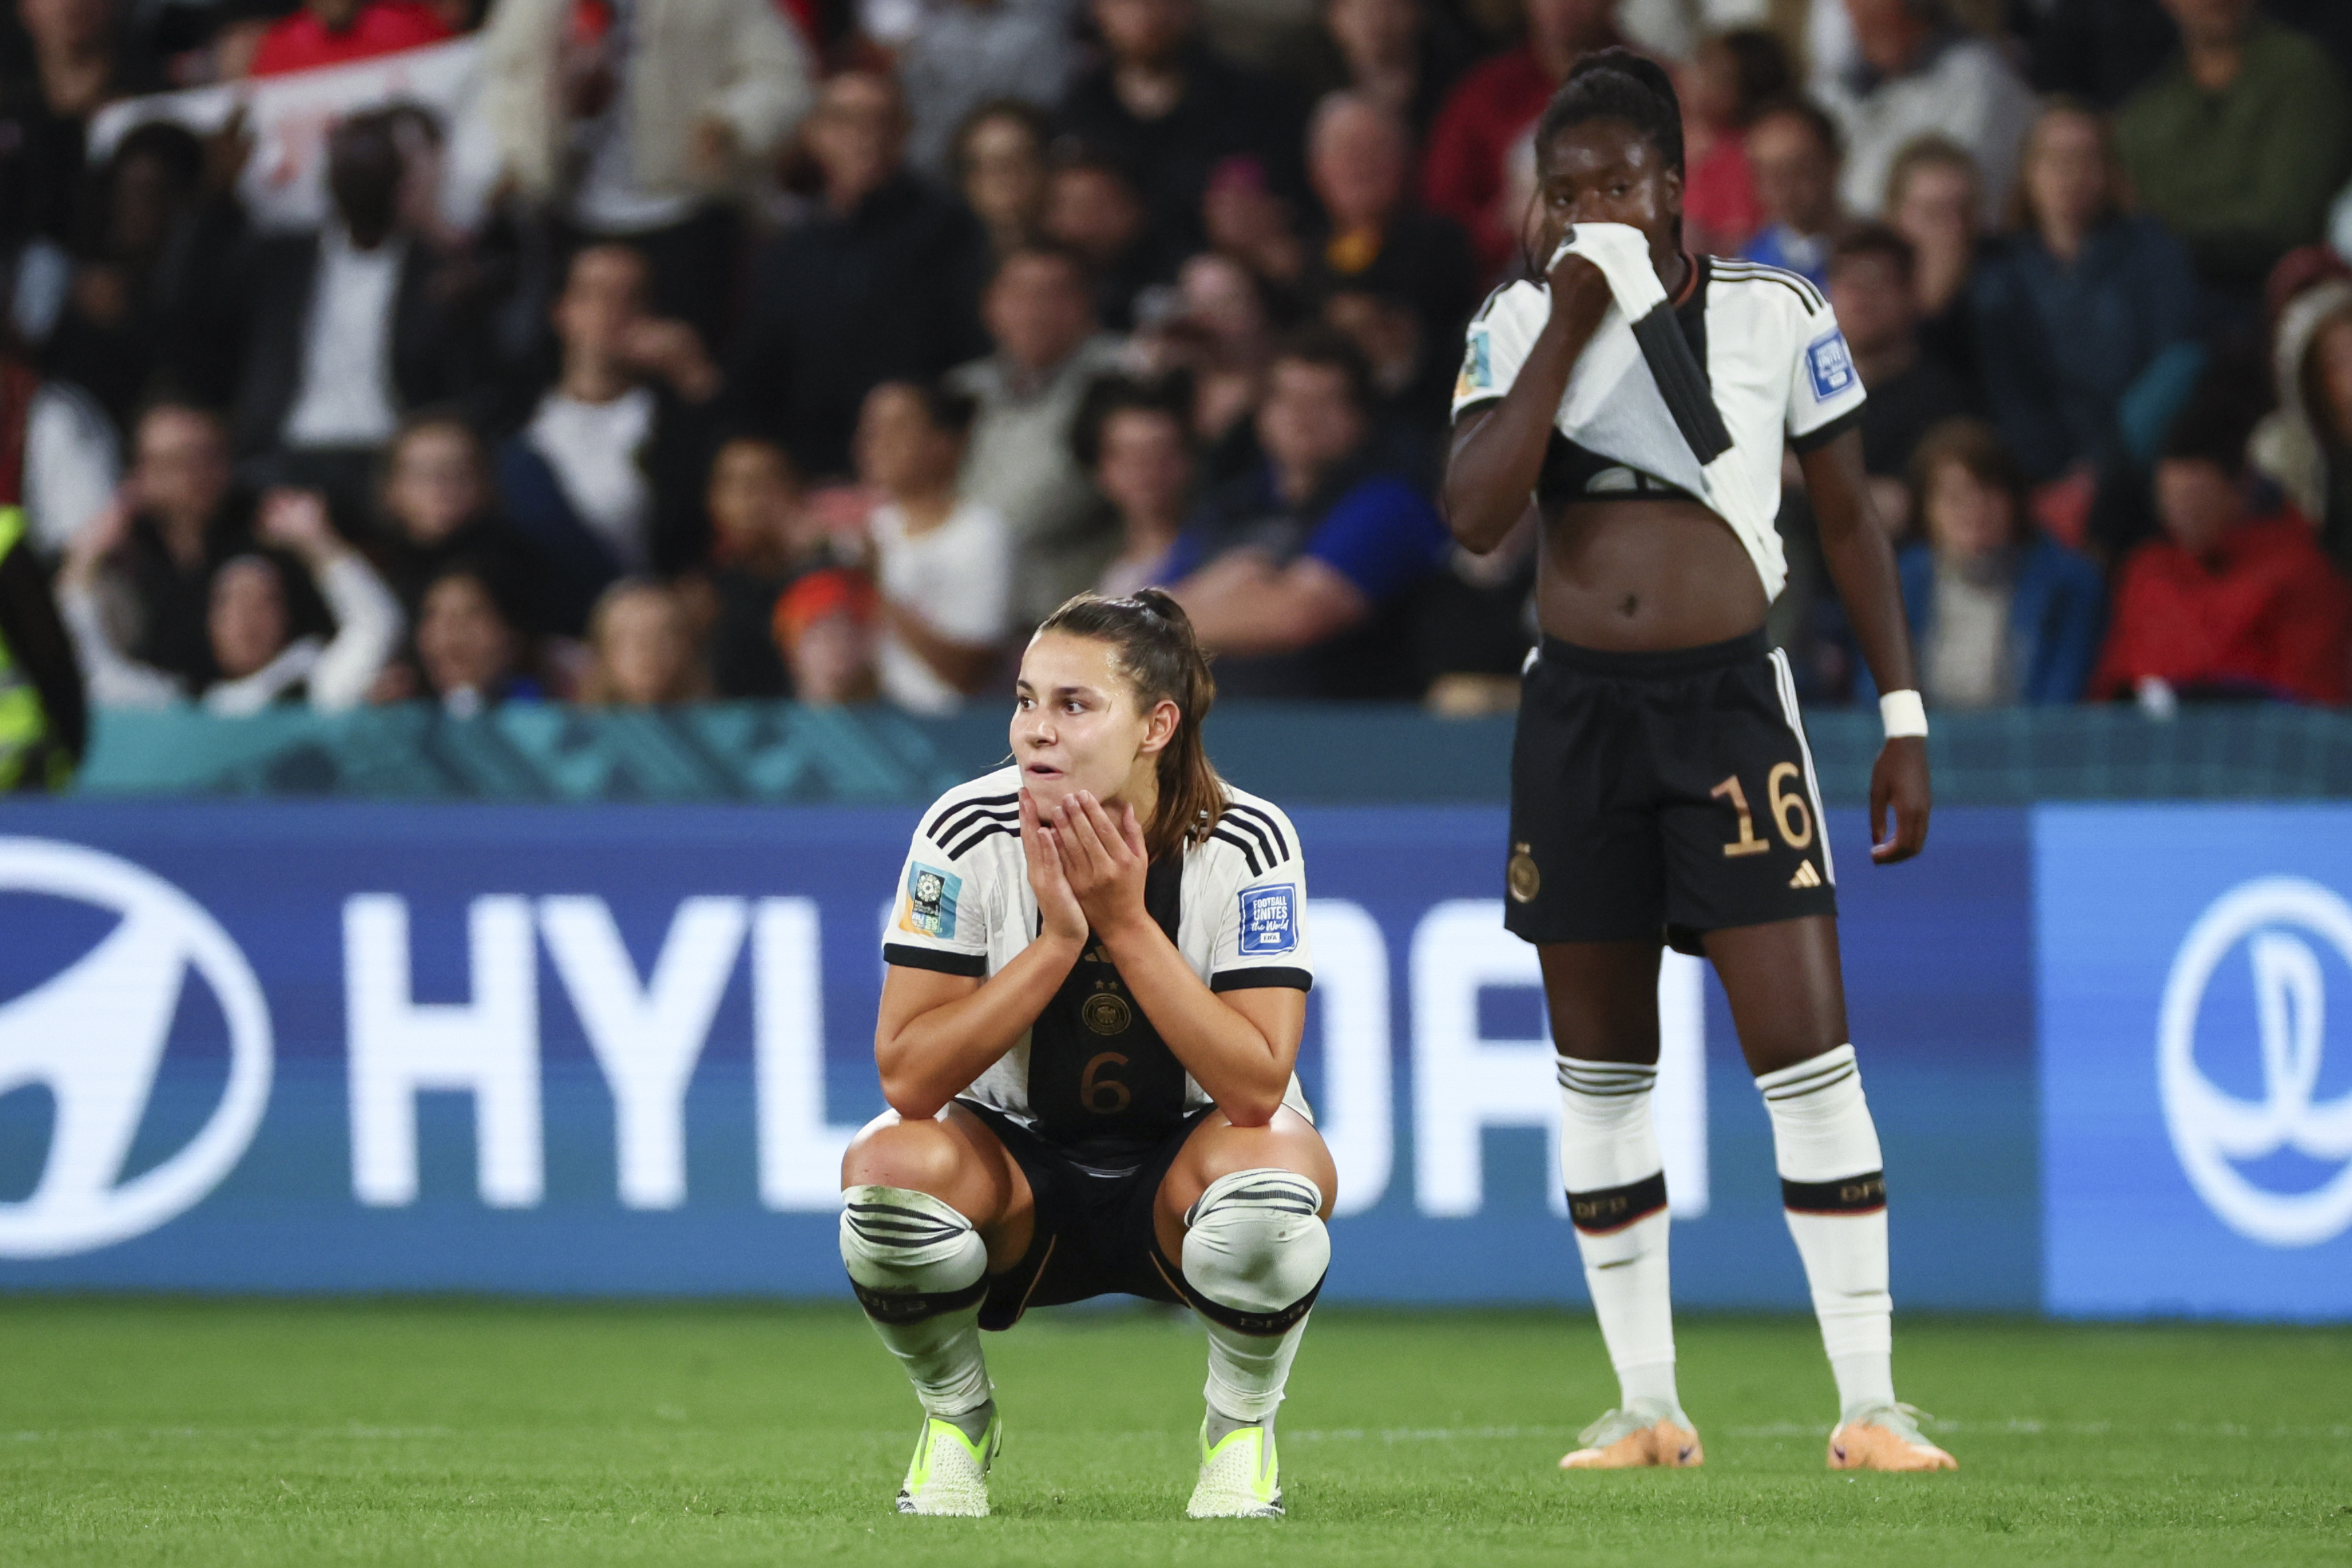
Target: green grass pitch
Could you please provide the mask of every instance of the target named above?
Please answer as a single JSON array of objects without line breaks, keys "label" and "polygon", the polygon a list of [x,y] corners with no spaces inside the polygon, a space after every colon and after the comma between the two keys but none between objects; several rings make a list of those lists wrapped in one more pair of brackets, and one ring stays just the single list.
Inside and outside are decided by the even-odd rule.
[{"label": "green grass pitch", "polygon": [[2175,1326],[2100,1327],[1955,1320],[1898,1322],[1898,1374],[1965,1467],[1958,1476],[1844,1478],[1822,1468],[1830,1385],[1809,1321],[1688,1318],[1682,1326],[1683,1386],[1709,1452],[1702,1472],[1562,1476],[1555,1459],[1612,1393],[1594,1328],[1578,1313],[1318,1313],[1280,1426],[1290,1518],[1279,1522],[1187,1523],[1180,1515],[1192,1479],[1204,1342],[1182,1317],[1145,1311],[1044,1313],[989,1343],[1010,1434],[987,1521],[900,1520],[888,1505],[915,1434],[915,1405],[895,1368],[853,1311],[819,1307],[224,1302],[0,1300],[0,1564],[615,1563],[941,1565],[1620,1563],[2352,1563],[2352,1332]]}]

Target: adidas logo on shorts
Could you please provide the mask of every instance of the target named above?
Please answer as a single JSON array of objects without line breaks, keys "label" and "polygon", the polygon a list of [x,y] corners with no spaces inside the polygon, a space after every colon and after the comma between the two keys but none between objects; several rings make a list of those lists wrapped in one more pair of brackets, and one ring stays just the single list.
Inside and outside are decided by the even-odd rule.
[{"label": "adidas logo on shorts", "polygon": [[1820,887],[1823,881],[1808,860],[1801,862],[1796,873],[1790,878],[1788,885],[1793,889],[1804,889]]}]

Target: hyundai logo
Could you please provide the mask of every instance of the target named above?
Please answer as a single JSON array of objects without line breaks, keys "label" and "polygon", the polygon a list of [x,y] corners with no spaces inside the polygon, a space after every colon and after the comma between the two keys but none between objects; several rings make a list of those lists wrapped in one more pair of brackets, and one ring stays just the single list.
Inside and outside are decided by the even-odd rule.
[{"label": "hyundai logo", "polygon": [[[2193,925],[2176,956],[2164,992],[2158,1025],[2158,1084],[2168,1133],[2182,1167],[2203,1201],[2233,1230],[2251,1239],[2281,1248],[2315,1246],[2352,1227],[2352,1092],[2322,1103],[2316,1097],[2325,1042],[2325,970],[2315,940],[2352,966],[2352,907],[2331,890],[2305,879],[2278,875],[2245,883],[2217,900]],[[2220,964],[2243,943],[2251,967],[2262,1095],[2252,1101],[2227,1092],[2207,1077],[2195,1060],[2199,1019],[2208,986]],[[2336,1169],[2324,1184],[2305,1192],[2280,1192],[2257,1185],[2239,1167],[2286,1149]]]},{"label": "hyundai logo", "polygon": [[[26,1198],[0,1205],[0,1257],[26,1259],[60,1256],[97,1249],[142,1234],[184,1212],[209,1194],[241,1157],[265,1113],[272,1071],[271,1029],[262,990],[242,953],[211,915],[177,888],[131,862],[87,848],[37,839],[0,837],[0,893],[27,893],[79,902],[120,915],[112,930],[79,961],[0,1007],[0,1094],[36,1083],[52,1092],[55,1126],[39,1181]],[[228,1027],[229,1061],[225,1092],[200,1133],[161,1163],[126,1181],[121,1176],[152,1093],[190,973],[210,988]]]}]

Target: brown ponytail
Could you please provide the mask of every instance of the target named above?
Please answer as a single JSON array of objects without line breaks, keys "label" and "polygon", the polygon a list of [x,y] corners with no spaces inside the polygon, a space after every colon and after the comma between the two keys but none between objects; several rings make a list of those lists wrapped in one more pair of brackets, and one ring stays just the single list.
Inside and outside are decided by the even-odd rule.
[{"label": "brown ponytail", "polygon": [[1181,712],[1176,730],[1158,760],[1159,804],[1146,834],[1148,852],[1153,861],[1207,839],[1226,804],[1223,782],[1207,756],[1202,730],[1215,695],[1215,683],[1187,614],[1173,598],[1159,589],[1145,589],[1116,601],[1084,592],[1066,601],[1038,626],[1037,635],[1053,632],[1100,640],[1115,647],[1115,666],[1129,682],[1143,712],[1163,700],[1173,702]]}]

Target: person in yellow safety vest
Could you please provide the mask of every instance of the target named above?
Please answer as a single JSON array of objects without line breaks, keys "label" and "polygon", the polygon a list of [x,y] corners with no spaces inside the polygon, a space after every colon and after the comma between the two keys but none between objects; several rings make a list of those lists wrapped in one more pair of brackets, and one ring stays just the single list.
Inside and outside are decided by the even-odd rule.
[{"label": "person in yellow safety vest", "polygon": [[64,789],[83,757],[87,737],[88,716],[81,674],[70,640],[58,615],[45,570],[25,541],[26,519],[21,507],[0,505],[0,791],[52,791]]}]

